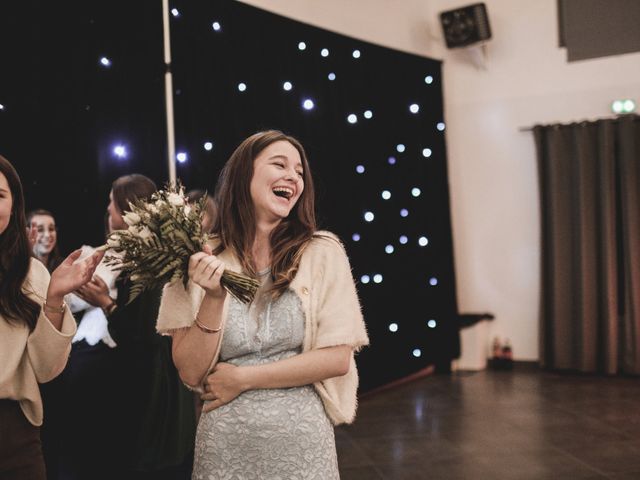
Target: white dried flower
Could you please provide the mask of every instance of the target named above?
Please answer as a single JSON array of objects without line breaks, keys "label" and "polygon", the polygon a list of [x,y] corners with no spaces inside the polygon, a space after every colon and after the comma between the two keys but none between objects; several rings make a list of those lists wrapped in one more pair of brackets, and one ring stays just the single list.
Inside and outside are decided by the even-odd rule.
[{"label": "white dried flower", "polygon": [[107,245],[111,248],[116,248],[120,247],[120,236],[118,235],[113,235],[109,237],[107,241]]},{"label": "white dried flower", "polygon": [[149,238],[152,234],[151,230],[146,226],[141,226],[143,227],[138,227],[137,234],[137,236],[144,240],[145,239]]},{"label": "white dried flower", "polygon": [[189,205],[185,205],[184,208],[184,213],[187,217],[191,211],[191,206]]},{"label": "white dried flower", "polygon": [[167,195],[167,199],[169,203],[175,206],[181,206],[185,204],[184,199],[181,195],[172,192]]},{"label": "white dried flower", "polygon": [[133,212],[128,212],[124,215],[123,219],[127,225],[132,226],[136,225],[141,221],[141,217],[137,214]]}]

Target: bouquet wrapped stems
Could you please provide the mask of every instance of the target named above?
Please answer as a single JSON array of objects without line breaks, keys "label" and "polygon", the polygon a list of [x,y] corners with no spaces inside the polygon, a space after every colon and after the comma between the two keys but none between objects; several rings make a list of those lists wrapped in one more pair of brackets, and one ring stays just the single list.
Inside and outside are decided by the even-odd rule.
[{"label": "bouquet wrapped stems", "polygon": [[[188,265],[190,256],[201,251],[208,238],[202,231],[201,220],[205,199],[191,205],[185,199],[183,186],[179,185],[169,185],[166,189],[155,192],[149,201],[138,200],[129,204],[130,210],[122,217],[128,226],[127,230],[119,230],[111,233],[102,249],[111,249],[118,255],[107,255],[106,263],[120,270],[131,280],[130,302],[145,290],[163,287],[168,282],[181,280],[186,287],[188,280]],[[245,275],[225,270],[221,278],[221,285],[233,296],[243,303],[251,303],[260,284],[256,279]]]},{"label": "bouquet wrapped stems", "polygon": [[254,279],[245,275],[239,274],[231,271],[225,270],[222,275],[221,280],[221,285],[233,296],[240,301],[247,304],[251,303],[260,284]]}]

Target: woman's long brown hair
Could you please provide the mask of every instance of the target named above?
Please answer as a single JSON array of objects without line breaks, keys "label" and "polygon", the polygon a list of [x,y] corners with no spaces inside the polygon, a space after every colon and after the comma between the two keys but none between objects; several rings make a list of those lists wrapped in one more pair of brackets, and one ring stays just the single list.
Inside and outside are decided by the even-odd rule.
[{"label": "woman's long brown hair", "polygon": [[0,314],[8,322],[15,325],[27,325],[30,330],[34,330],[40,311],[40,306],[33,300],[28,297],[22,289],[30,268],[31,253],[27,234],[22,186],[18,174],[9,161],[0,155],[0,172],[6,177],[12,197],[12,204],[11,217],[6,229],[0,236]]},{"label": "woman's long brown hair", "polygon": [[275,297],[280,296],[287,288],[297,273],[302,253],[316,230],[315,209],[315,197],[312,177],[305,151],[298,140],[279,131],[271,130],[253,134],[239,145],[225,165],[219,177],[215,195],[219,210],[212,232],[221,240],[213,254],[217,254],[228,248],[237,256],[245,272],[251,275],[256,275],[256,269],[252,256],[252,248],[256,233],[256,225],[255,212],[250,192],[250,184],[253,177],[255,158],[268,146],[278,141],[288,141],[298,152],[302,161],[304,188],[302,194],[288,216],[280,222],[270,235],[270,241],[272,256],[271,273],[274,283],[271,290]]}]

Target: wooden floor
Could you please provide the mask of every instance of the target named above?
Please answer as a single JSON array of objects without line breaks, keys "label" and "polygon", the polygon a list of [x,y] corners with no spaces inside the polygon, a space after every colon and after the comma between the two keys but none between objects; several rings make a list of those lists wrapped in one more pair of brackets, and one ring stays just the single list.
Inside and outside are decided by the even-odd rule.
[{"label": "wooden floor", "polygon": [[336,428],[336,439],[342,480],[410,479],[451,480],[517,479],[522,480],[567,479],[571,480],[592,479],[640,480],[640,378],[629,378],[562,375],[540,372],[534,369],[517,370],[509,372],[456,373],[450,376],[429,376],[361,400],[356,423]]}]

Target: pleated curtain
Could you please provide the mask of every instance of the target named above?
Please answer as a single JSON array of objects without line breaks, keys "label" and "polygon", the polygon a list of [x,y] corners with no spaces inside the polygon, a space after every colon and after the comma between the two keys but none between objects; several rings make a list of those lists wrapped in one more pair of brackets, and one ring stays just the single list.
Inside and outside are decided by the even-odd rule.
[{"label": "pleated curtain", "polygon": [[636,115],[565,125],[537,126],[533,128],[537,152],[539,173],[542,228],[542,264],[540,362],[544,368],[595,373],[615,374],[619,373],[640,374],[640,120]]}]

